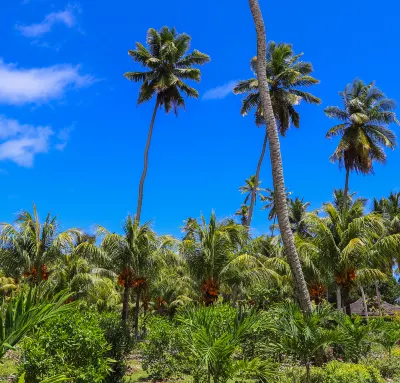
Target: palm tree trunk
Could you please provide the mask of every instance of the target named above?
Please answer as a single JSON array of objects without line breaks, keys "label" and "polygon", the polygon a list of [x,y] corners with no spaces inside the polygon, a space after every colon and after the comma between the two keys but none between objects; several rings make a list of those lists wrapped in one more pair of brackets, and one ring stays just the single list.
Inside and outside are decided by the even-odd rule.
[{"label": "palm tree trunk", "polygon": [[251,222],[257,195],[257,190],[260,176],[260,172],[262,164],[265,154],[268,137],[267,130],[266,128],[263,144],[261,153],[260,157],[258,161],[255,177],[255,183],[253,189],[252,188],[251,198],[248,215],[247,221],[246,225],[250,227]]},{"label": "palm tree trunk", "polygon": [[337,284],[336,291],[337,308],[337,310],[342,310],[342,306],[341,291],[341,287],[338,285]]},{"label": "palm tree trunk", "polygon": [[381,296],[379,288],[379,286],[378,282],[375,281],[374,283],[375,285],[377,301],[379,313],[380,316],[384,315],[383,314],[382,306],[381,301]]},{"label": "palm tree trunk", "polygon": [[126,322],[128,317],[129,301],[129,286],[126,284],[124,288],[123,299],[122,318],[123,321]]},{"label": "palm tree trunk", "polygon": [[136,340],[138,338],[139,330],[139,322],[140,304],[140,291],[138,288],[138,291],[136,293],[135,314],[134,321],[134,326],[135,336]]},{"label": "palm tree trunk", "polygon": [[288,211],[285,188],[279,138],[277,128],[270,97],[266,72],[266,35],[264,23],[258,2],[258,0],[249,0],[250,7],[256,27],[257,37],[257,75],[264,116],[266,122],[274,187],[275,199],[278,221],[286,256],[291,267],[294,280],[294,285],[301,309],[305,312],[310,312],[312,309],[311,301],[296,248],[288,216]]},{"label": "palm tree trunk", "polygon": [[349,188],[349,176],[350,172],[349,169],[346,168],[345,186],[344,190],[343,199],[342,214],[344,218],[348,208],[347,203]]},{"label": "palm tree trunk", "polygon": [[362,297],[365,313],[366,320],[368,323],[369,318],[368,313],[368,308],[366,299],[365,294],[363,287],[364,286],[360,286],[360,289]]},{"label": "palm tree trunk", "polygon": [[309,383],[310,383],[310,362],[307,362],[306,365],[306,382]]},{"label": "palm tree trunk", "polygon": [[150,147],[153,129],[156,116],[157,110],[159,106],[159,100],[157,99],[153,112],[148,134],[144,155],[144,165],[139,185],[138,200],[136,215],[135,219],[139,225],[140,221],[141,213],[142,208],[144,184],[147,172],[148,166],[148,155]]}]

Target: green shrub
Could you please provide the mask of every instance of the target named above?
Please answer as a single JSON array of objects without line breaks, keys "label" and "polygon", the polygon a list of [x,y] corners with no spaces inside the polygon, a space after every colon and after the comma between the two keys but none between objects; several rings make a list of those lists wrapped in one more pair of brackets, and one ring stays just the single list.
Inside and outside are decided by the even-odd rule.
[{"label": "green shrub", "polygon": [[326,365],[323,369],[324,373],[318,377],[313,377],[312,380],[313,383],[385,383],[381,376],[378,370],[374,367],[360,364],[344,363],[336,361],[332,361]]},{"label": "green shrub", "polygon": [[112,371],[109,375],[106,380],[109,383],[113,383],[120,382],[125,374],[127,368],[126,367],[125,359],[131,350],[133,345],[133,338],[131,335],[127,324],[122,321],[119,313],[113,312],[100,314],[99,324],[104,333],[106,340],[110,347],[106,355],[111,359],[116,361],[112,366]]},{"label": "green shrub", "polygon": [[[332,361],[323,367],[312,367],[311,370],[310,383],[382,383],[386,382],[382,378],[378,370],[374,367],[361,364],[345,363],[336,361]],[[306,375],[304,369],[299,367],[286,367],[279,376],[278,381],[280,383],[302,383],[306,382]]]},{"label": "green shrub", "polygon": [[396,377],[400,378],[400,357],[396,357],[392,355],[393,356],[389,358],[384,356],[378,355],[375,357],[370,357],[363,360],[364,364],[372,366],[376,368],[380,371],[381,376],[386,379],[392,379]]},{"label": "green shrub", "polygon": [[148,322],[148,331],[146,339],[141,345],[141,350],[142,366],[144,370],[148,372],[149,376],[154,380],[164,380],[173,377],[179,377],[183,372],[186,358],[182,351],[182,337],[179,330],[173,322],[166,318],[158,316],[153,316]]},{"label": "green shrub", "polygon": [[77,383],[92,383],[103,382],[110,372],[112,362],[107,355],[111,348],[105,338],[104,331],[100,328],[98,314],[85,309],[85,312],[77,311],[71,314],[58,316],[41,326],[39,331],[22,342],[22,362],[19,368],[20,373],[26,373],[25,382],[34,383],[56,375],[62,374],[72,379]]}]

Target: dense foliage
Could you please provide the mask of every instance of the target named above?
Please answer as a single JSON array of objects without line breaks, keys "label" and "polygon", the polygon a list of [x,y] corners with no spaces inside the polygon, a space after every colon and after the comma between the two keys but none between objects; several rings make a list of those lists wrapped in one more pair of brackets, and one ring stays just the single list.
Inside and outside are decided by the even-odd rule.
[{"label": "dense foliage", "polygon": [[95,312],[84,310],[67,315],[63,315],[46,322],[39,331],[24,340],[22,344],[22,350],[23,360],[20,366],[20,371],[25,373],[25,381],[33,383],[55,375],[62,374],[78,383],[103,382],[111,372],[113,361],[107,355],[111,347],[107,342],[105,335],[100,326],[98,317]]}]

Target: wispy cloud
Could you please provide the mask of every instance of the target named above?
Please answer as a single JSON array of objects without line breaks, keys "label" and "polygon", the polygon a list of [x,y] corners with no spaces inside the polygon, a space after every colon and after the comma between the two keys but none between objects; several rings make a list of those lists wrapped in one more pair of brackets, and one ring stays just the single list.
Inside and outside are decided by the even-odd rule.
[{"label": "wispy cloud", "polygon": [[79,66],[62,65],[40,68],[23,69],[10,64],[5,64],[0,58],[0,103],[21,105],[27,103],[39,103],[46,102],[52,99],[60,98],[68,87],[83,87],[92,84],[95,80],[92,76],[79,74]]},{"label": "wispy cloud", "polygon": [[27,124],[22,124],[16,120],[7,118],[0,115],[0,161],[8,160],[13,162],[20,166],[27,167],[33,166],[34,159],[36,154],[48,152],[50,138],[53,134],[53,130],[48,126],[35,126]]},{"label": "wispy cloud", "polygon": [[222,99],[233,93],[233,89],[237,82],[236,80],[232,80],[227,83],[217,87],[210,89],[206,91],[203,97],[203,100],[207,100]]},{"label": "wispy cloud", "polygon": [[76,19],[74,11],[75,11],[76,7],[70,7],[62,11],[53,12],[45,16],[45,18],[40,22],[27,25],[17,24],[16,29],[20,31],[23,36],[30,38],[37,38],[42,36],[50,32],[55,25],[63,25],[69,28],[75,27],[76,23]]},{"label": "wispy cloud", "polygon": [[74,129],[74,124],[72,124],[72,125],[63,129],[58,133],[57,137],[59,141],[55,146],[56,149],[60,151],[63,151],[67,145],[70,139],[71,134]]}]

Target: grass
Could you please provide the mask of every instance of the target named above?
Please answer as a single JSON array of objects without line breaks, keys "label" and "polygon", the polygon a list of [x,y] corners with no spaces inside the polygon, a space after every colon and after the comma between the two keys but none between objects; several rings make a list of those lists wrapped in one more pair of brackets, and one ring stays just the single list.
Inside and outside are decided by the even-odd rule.
[{"label": "grass", "polygon": [[[133,383],[137,382],[148,383],[153,383],[146,371],[143,370],[140,363],[137,359],[132,359],[128,361],[128,372],[125,377],[124,382],[127,383]],[[171,380],[171,382],[178,383],[191,383],[193,379],[189,376],[185,376],[181,379],[177,380]]]}]

